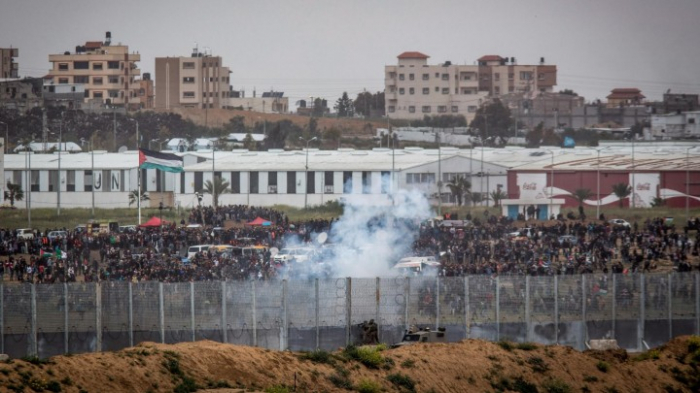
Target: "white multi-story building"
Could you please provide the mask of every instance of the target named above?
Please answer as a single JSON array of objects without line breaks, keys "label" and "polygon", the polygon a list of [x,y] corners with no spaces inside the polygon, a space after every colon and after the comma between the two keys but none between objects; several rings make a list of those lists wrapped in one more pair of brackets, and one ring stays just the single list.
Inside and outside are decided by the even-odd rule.
[{"label": "white multi-story building", "polygon": [[475,65],[456,65],[448,62],[438,65],[427,65],[428,56],[419,52],[404,52],[398,56],[398,65],[385,65],[385,105],[389,117],[401,119],[421,119],[427,115],[464,115],[469,122],[474,116],[478,107],[482,104],[487,94],[479,91],[479,67]]}]

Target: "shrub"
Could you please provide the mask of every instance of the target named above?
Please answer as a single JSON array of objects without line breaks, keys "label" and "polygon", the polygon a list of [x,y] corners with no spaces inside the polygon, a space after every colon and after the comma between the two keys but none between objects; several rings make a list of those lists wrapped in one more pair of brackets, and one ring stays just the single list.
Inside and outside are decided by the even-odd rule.
[{"label": "shrub", "polygon": [[503,349],[510,352],[511,351],[514,349],[514,346],[512,342],[506,340],[502,340],[497,342],[497,344]]},{"label": "shrub", "polygon": [[529,342],[523,342],[525,343],[521,343],[517,344],[517,349],[523,350],[525,351],[529,351],[537,349],[537,345],[533,343]]},{"label": "shrub", "polygon": [[638,355],[633,358],[634,361],[655,360],[659,359],[660,357],[660,353],[658,350],[654,349],[642,353]]},{"label": "shrub", "polygon": [[606,373],[610,370],[610,366],[607,362],[601,361],[599,361],[596,365],[597,369],[602,372],[605,373]]},{"label": "shrub", "polygon": [[397,387],[400,388],[404,388],[411,392],[415,392],[415,383],[409,376],[398,373],[393,374],[386,375],[387,380]]},{"label": "shrub", "polygon": [[306,352],[301,354],[300,357],[303,360],[308,360],[314,363],[329,364],[333,364],[333,359],[332,354],[326,351],[322,350],[314,350],[316,351]]},{"label": "shrub", "polygon": [[349,346],[345,348],[344,353],[347,358],[358,361],[364,365],[369,368],[380,368],[384,363],[384,359],[383,357],[376,347],[368,346],[357,347],[353,346]]},{"label": "shrub", "polygon": [[411,368],[415,366],[415,361],[412,359],[407,359],[400,363],[403,368]]},{"label": "shrub", "polygon": [[355,390],[356,390],[360,393],[378,393],[382,391],[381,385],[375,381],[366,379],[362,379],[358,384]]},{"label": "shrub", "polygon": [[587,382],[591,382],[591,383],[599,381],[598,380],[598,378],[594,376],[586,375],[583,376],[583,381]]},{"label": "shrub", "polygon": [[276,385],[267,388],[263,391],[266,393],[290,393],[290,389],[286,386],[282,385]]},{"label": "shrub", "polygon": [[533,371],[541,373],[545,373],[549,370],[549,366],[548,365],[541,357],[537,356],[530,357],[527,361],[530,365]]},{"label": "shrub", "polygon": [[570,393],[572,390],[571,386],[559,379],[554,378],[543,381],[541,386],[546,392],[551,393]]},{"label": "shrub", "polygon": [[51,392],[61,392],[62,390],[60,383],[57,381],[52,381],[54,380],[50,381],[46,384],[46,390],[50,391]]}]

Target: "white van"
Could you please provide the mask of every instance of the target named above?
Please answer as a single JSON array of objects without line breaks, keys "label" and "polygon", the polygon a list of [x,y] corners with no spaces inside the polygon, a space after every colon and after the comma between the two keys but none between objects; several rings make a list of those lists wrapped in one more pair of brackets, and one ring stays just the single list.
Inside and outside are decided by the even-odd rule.
[{"label": "white van", "polygon": [[17,239],[20,240],[30,240],[34,239],[34,234],[33,229],[29,228],[24,228],[22,229],[17,229]]},{"label": "white van", "polygon": [[188,259],[192,259],[197,253],[201,252],[206,255],[211,245],[193,245],[195,246],[191,246],[188,248],[187,257]]},{"label": "white van", "polygon": [[422,274],[426,271],[432,270],[436,271],[441,265],[433,256],[425,256],[423,257],[406,257],[399,260],[399,262],[392,268],[395,269],[404,275],[418,275]]}]

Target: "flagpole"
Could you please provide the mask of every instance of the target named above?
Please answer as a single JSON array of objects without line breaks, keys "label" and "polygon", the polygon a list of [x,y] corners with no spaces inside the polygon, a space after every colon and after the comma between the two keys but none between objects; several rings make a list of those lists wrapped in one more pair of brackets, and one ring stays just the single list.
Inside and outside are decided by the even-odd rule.
[{"label": "flagpole", "polygon": [[[138,223],[140,226],[142,222],[141,215],[141,169],[139,164],[137,167],[137,173],[138,191],[137,200],[138,200],[137,204],[138,208]],[[140,150],[139,148],[139,152],[140,154]]]}]

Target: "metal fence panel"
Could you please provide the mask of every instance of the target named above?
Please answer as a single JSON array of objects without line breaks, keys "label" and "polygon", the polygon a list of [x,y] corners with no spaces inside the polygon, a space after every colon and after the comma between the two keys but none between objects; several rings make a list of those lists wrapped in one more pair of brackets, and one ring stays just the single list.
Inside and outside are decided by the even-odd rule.
[{"label": "metal fence panel", "polygon": [[494,277],[488,276],[470,276],[468,279],[468,303],[469,313],[468,332],[470,338],[492,340],[497,340],[498,332],[496,313],[496,281]]},{"label": "metal fence panel", "polygon": [[380,279],[380,294],[379,319],[377,322],[379,326],[379,341],[387,343],[395,343],[400,341],[406,328],[406,321],[405,317],[406,305],[406,301],[405,292],[407,281],[406,277],[391,277]]},{"label": "metal fence panel", "polygon": [[585,283],[584,287],[586,300],[583,306],[585,306],[585,319],[587,336],[583,340],[596,339],[613,338],[614,334],[613,325],[614,327],[614,293],[613,280],[611,275],[603,274],[591,274],[585,276]]},{"label": "metal fence panel", "polygon": [[221,296],[223,281],[204,281],[202,282],[194,282],[194,299],[195,339],[198,340],[202,339],[223,342],[222,327],[222,294]]},{"label": "metal fence panel", "polygon": [[74,353],[91,352],[95,351],[97,346],[96,323],[96,293],[97,287],[95,283],[67,283],[68,310],[68,352]]},{"label": "metal fence panel", "polygon": [[440,326],[446,327],[446,336],[449,341],[458,341],[466,337],[465,305],[465,293],[464,278],[460,277],[447,277],[439,279],[441,287],[440,294],[439,318]]},{"label": "metal fence panel", "polygon": [[[37,324],[37,342],[38,356],[43,358],[65,353],[67,349],[65,345],[66,333],[66,320],[65,318],[68,314],[65,307],[65,300],[64,285],[40,285],[36,286],[37,306],[36,318]],[[72,317],[75,317],[75,310],[73,310]]]},{"label": "metal fence panel", "polygon": [[316,347],[317,334],[316,325],[317,316],[316,279],[308,279],[306,280],[294,280],[287,283],[288,339],[288,349],[293,350],[302,350],[309,349],[309,345]]},{"label": "metal fence panel", "polygon": [[697,290],[696,285],[696,279],[697,273],[693,274],[686,274],[676,273],[671,275],[671,311],[672,325],[671,336],[674,337],[684,335],[696,334],[697,329],[696,322],[697,318],[696,311],[695,295]]},{"label": "metal fence panel", "polygon": [[500,276],[498,282],[498,304],[499,338],[519,342],[527,341],[527,326],[525,322],[525,299],[526,283],[523,277],[513,276]]},{"label": "metal fence panel", "polygon": [[101,284],[101,296],[102,350],[117,350],[129,346],[129,332],[130,328],[129,319],[129,282],[107,282]]},{"label": "metal fence panel", "polygon": [[256,320],[257,346],[272,349],[280,349],[280,343],[284,334],[283,329],[284,304],[283,303],[283,286],[279,282],[267,281],[257,281],[255,286],[256,306]]},{"label": "metal fence panel", "polygon": [[226,321],[227,341],[232,344],[247,345],[254,345],[253,298],[252,282],[244,282],[236,281],[234,282],[227,282],[225,286]]},{"label": "metal fence panel", "polygon": [[132,284],[133,322],[133,330],[134,344],[145,341],[160,342],[164,339],[161,335],[159,282],[142,282]]},{"label": "metal fence panel", "polygon": [[319,300],[320,304],[319,317],[319,321],[320,349],[329,350],[335,349],[346,344],[347,311],[346,282],[346,278],[331,279],[319,280]]},{"label": "metal fence panel", "polygon": [[427,327],[434,328],[436,324],[438,292],[437,285],[437,277],[432,277],[421,276],[417,277],[410,277],[409,282],[409,325],[421,328]]},{"label": "metal fence panel", "polygon": [[622,348],[631,349],[638,349],[638,329],[640,318],[641,291],[640,286],[640,274],[623,274],[614,276],[614,302],[615,309],[614,313],[613,328],[614,338],[618,341],[618,345]]},{"label": "metal fence panel", "polygon": [[531,326],[528,328],[531,330],[530,335],[535,342],[546,344],[553,344],[557,342],[558,332],[556,324],[555,295],[554,277],[550,276],[534,276],[529,279],[530,284],[529,291]]},{"label": "metal fence panel", "polygon": [[2,286],[3,292],[3,304],[4,308],[3,312],[4,322],[3,341],[6,354],[15,357],[21,357],[33,353],[32,345],[32,318],[31,301],[32,285],[19,283],[17,284],[5,284]]}]

